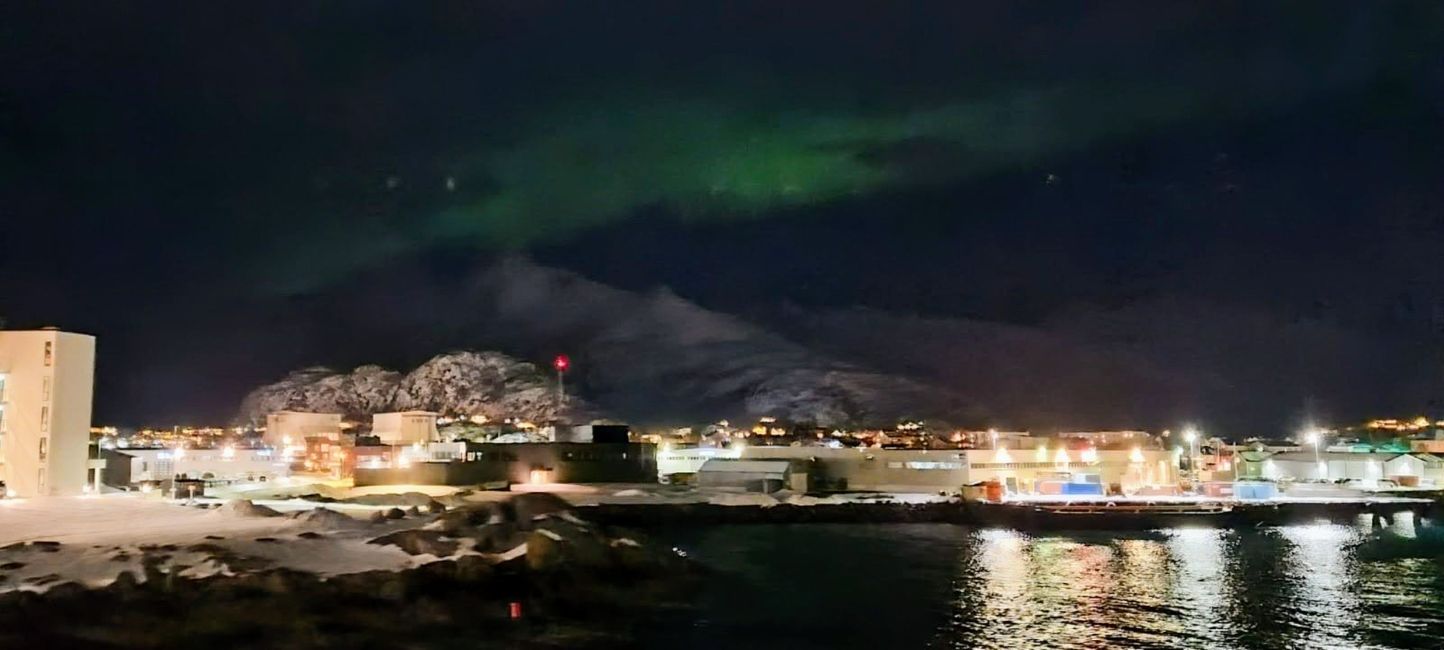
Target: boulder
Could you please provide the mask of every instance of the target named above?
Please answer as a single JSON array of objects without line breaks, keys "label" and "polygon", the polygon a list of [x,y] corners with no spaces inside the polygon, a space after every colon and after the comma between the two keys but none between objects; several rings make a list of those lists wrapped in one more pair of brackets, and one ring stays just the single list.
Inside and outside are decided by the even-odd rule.
[{"label": "boulder", "polygon": [[485,582],[493,576],[494,571],[491,565],[485,558],[475,555],[463,555],[456,560],[456,579],[462,582],[473,583]]},{"label": "boulder", "polygon": [[446,512],[437,516],[426,528],[430,530],[435,530],[450,536],[457,536],[472,527],[484,522],[478,511],[458,509]]},{"label": "boulder", "polygon": [[398,531],[369,540],[367,543],[379,545],[393,545],[412,555],[428,554],[438,557],[446,557],[452,555],[457,551],[459,544],[455,541],[445,539],[441,532],[416,529]]},{"label": "boulder", "polygon": [[402,519],[405,517],[405,512],[399,508],[392,507],[384,513],[384,518],[393,520]]},{"label": "boulder", "polygon": [[589,569],[605,568],[613,565],[609,540],[586,529],[558,519],[546,519],[527,537],[527,563],[529,568],[540,571],[554,570],[564,564],[573,567]]},{"label": "boulder", "polygon": [[512,549],[526,541],[527,537],[525,533],[520,532],[515,524],[509,523],[483,524],[465,534],[475,541],[475,549],[482,552],[501,553]]},{"label": "boulder", "polygon": [[310,510],[302,511],[290,515],[291,518],[325,529],[342,529],[359,527],[363,525],[361,521],[337,511],[325,508],[315,508]]},{"label": "boulder", "polygon": [[520,493],[509,501],[517,522],[524,527],[528,526],[539,516],[572,511],[572,506],[563,499],[553,494],[542,492]]}]

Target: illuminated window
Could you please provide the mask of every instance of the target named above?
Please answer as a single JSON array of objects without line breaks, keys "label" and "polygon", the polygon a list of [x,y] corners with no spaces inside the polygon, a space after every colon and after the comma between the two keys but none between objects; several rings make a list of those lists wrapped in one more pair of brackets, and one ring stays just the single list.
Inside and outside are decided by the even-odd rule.
[{"label": "illuminated window", "polygon": [[48,341],[44,343],[44,367],[50,367],[53,365],[53,343]]},{"label": "illuminated window", "polygon": [[49,406],[42,406],[40,413],[40,426],[42,431],[48,431],[49,423]]},{"label": "illuminated window", "polygon": [[48,437],[43,437],[39,439],[39,460],[43,461],[47,459],[48,449]]}]

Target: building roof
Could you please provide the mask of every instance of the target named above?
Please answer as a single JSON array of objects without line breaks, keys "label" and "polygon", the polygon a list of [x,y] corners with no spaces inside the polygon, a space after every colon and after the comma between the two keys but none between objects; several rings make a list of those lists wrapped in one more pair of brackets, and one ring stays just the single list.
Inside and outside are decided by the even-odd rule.
[{"label": "building roof", "polygon": [[1362,462],[1371,460],[1385,462],[1405,454],[1394,452],[1343,452],[1327,451],[1316,454],[1311,451],[1300,451],[1296,452],[1283,452],[1272,455],[1270,459],[1277,461],[1308,462],[1323,461]]},{"label": "building roof", "polygon": [[760,473],[785,473],[789,472],[793,462],[788,459],[762,460],[745,460],[713,458],[706,461],[700,468],[699,472],[737,472]]}]

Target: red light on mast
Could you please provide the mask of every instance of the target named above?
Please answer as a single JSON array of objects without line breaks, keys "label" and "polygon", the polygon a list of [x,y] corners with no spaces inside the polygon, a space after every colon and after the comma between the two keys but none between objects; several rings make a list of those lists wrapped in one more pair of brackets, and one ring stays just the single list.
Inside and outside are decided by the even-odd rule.
[{"label": "red light on mast", "polygon": [[553,365],[556,371],[560,372],[564,372],[568,370],[570,366],[570,360],[568,356],[564,354],[560,354],[554,358]]}]

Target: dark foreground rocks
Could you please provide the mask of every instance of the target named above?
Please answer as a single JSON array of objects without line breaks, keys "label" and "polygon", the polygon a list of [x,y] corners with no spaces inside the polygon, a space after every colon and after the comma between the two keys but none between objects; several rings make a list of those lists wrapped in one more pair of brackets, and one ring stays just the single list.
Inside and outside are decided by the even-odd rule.
[{"label": "dark foreground rocks", "polygon": [[[640,534],[586,522],[569,509],[539,498],[521,502],[491,503],[448,510],[417,522],[418,528],[389,532],[369,542],[394,545],[421,558],[446,556],[405,571],[370,571],[328,577],[258,564],[242,575],[190,579],[160,570],[158,563],[148,563],[140,576],[126,571],[111,586],[92,590],[75,583],[53,583],[45,593],[11,592],[0,596],[0,647],[89,648],[560,648],[631,647],[635,629],[687,604],[701,574],[696,566],[667,548],[653,546]],[[241,558],[226,558],[229,566],[244,566]],[[277,543],[314,544],[303,539]],[[201,552],[213,545],[188,549]]]}]

